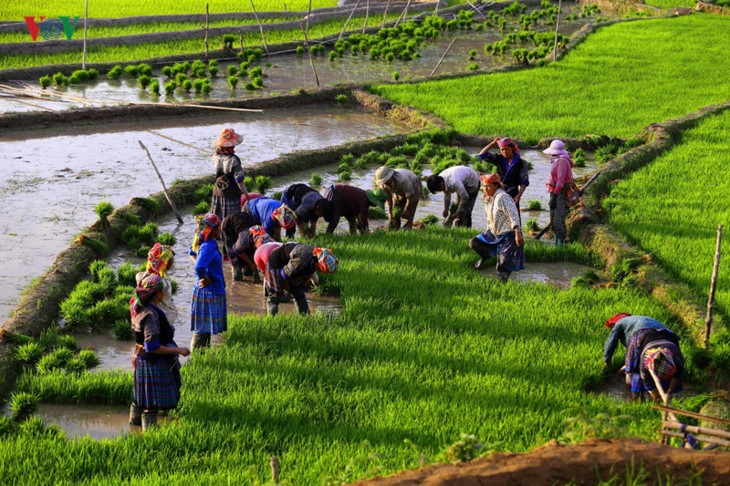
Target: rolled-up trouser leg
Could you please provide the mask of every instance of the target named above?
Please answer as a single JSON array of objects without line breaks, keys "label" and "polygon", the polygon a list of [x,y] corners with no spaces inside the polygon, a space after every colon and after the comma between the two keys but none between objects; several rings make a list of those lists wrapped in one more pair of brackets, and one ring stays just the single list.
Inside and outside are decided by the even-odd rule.
[{"label": "rolled-up trouser leg", "polygon": [[140,426],[142,425],[141,417],[142,415],[142,410],[136,404],[132,403],[130,406],[129,419],[129,425]]},{"label": "rolled-up trouser leg", "polygon": [[490,258],[491,255],[486,244],[476,237],[469,240],[469,247],[477,253],[481,258],[486,259]]},{"label": "rolled-up trouser leg", "polygon": [[190,345],[191,352],[197,348],[204,348],[210,346],[211,334],[209,333],[203,333],[193,332],[191,340],[191,347]]},{"label": "rolled-up trouser leg", "polygon": [[293,287],[289,290],[296,303],[298,310],[301,315],[307,315],[310,313],[308,303],[306,297],[305,291],[303,287]]}]

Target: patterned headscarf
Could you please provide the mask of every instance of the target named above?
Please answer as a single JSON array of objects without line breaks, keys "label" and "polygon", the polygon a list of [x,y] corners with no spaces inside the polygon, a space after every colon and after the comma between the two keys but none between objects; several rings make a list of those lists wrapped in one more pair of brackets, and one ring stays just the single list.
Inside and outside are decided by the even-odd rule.
[{"label": "patterned headscarf", "polygon": [[283,203],[280,207],[273,211],[272,215],[273,219],[277,221],[280,227],[286,230],[292,228],[296,225],[297,221],[297,217],[295,213],[289,207],[284,204]]},{"label": "patterned headscarf", "polygon": [[267,234],[262,226],[258,225],[252,227],[248,230],[254,242],[254,246],[257,250],[261,246],[266,243],[274,242],[275,241],[271,236]]},{"label": "patterned headscarf", "polygon": [[673,354],[669,349],[662,347],[656,347],[646,350],[644,353],[644,366],[648,369],[653,369],[658,378],[662,381],[667,380],[675,375],[677,370]]},{"label": "patterned headscarf", "polygon": [[479,178],[483,186],[485,186],[489,184],[496,184],[500,187],[502,187],[501,179],[500,178],[498,174],[494,173],[487,175],[483,175]]},{"label": "patterned headscarf", "polygon": [[517,154],[521,153],[518,147],[511,138],[500,138],[497,143],[499,147],[500,148],[507,147],[511,147],[513,151]]},{"label": "patterned headscarf", "polygon": [[142,279],[135,289],[134,293],[130,301],[130,312],[133,319],[143,308],[143,307],[158,291],[162,290],[164,285],[162,277],[158,275],[153,274],[147,276]]},{"label": "patterned headscarf", "polygon": [[631,314],[625,313],[617,313],[607,320],[606,319],[605,326],[606,328],[611,329],[615,326],[617,322],[625,317],[631,316]]},{"label": "patterned headscarf", "polygon": [[319,272],[324,273],[336,273],[338,266],[338,261],[334,254],[329,249],[325,248],[315,248],[313,253],[317,258],[317,262],[316,267]]},{"label": "patterned headscarf", "polygon": [[201,243],[208,241],[211,233],[217,226],[221,224],[221,220],[215,213],[206,213],[205,215],[197,217],[198,227],[195,234],[192,245],[193,251],[197,252]]},{"label": "patterned headscarf", "polygon": [[172,246],[167,245],[163,245],[158,242],[149,250],[146,269],[147,273],[160,275],[161,277],[166,278],[166,270],[170,261],[174,256],[175,254]]}]

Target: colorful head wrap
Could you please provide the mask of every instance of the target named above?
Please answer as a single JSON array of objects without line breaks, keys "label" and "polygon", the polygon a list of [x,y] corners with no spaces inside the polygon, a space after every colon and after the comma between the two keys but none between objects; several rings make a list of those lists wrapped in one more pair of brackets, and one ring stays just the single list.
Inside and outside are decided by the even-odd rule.
[{"label": "colorful head wrap", "polygon": [[605,326],[606,328],[611,329],[615,326],[617,322],[625,317],[631,316],[631,314],[625,313],[617,313],[607,320],[606,319]]},{"label": "colorful head wrap", "polygon": [[480,176],[480,180],[483,185],[485,186],[488,184],[496,184],[501,187],[502,185],[501,180],[498,174],[494,173],[492,173],[492,174]]},{"label": "colorful head wrap", "polygon": [[221,224],[221,220],[215,213],[207,213],[196,218],[198,225],[193,241],[192,246],[193,251],[197,252],[199,247],[202,242],[208,241],[211,233],[215,228]]},{"label": "colorful head wrap", "polygon": [[167,245],[163,245],[158,242],[153,245],[153,246],[148,253],[148,259],[146,269],[147,273],[160,275],[161,277],[166,278],[166,270],[170,261],[174,256],[175,254],[172,246]]},{"label": "colorful head wrap", "polygon": [[164,285],[163,278],[158,275],[153,274],[147,276],[142,279],[135,289],[134,293],[130,301],[130,312],[132,317],[135,317],[142,308],[158,291],[162,290]]},{"label": "colorful head wrap", "polygon": [[262,226],[258,225],[252,227],[248,230],[254,242],[254,246],[257,250],[261,246],[266,243],[274,242],[275,241],[271,236],[267,234]]},{"label": "colorful head wrap", "polygon": [[510,138],[504,137],[506,138],[502,138],[498,139],[497,143],[499,148],[507,147],[511,147],[514,152],[518,154],[521,153],[519,149],[512,139]]},{"label": "colorful head wrap", "polygon": [[659,380],[664,381],[669,379],[675,375],[678,370],[674,361],[673,353],[669,349],[662,347],[656,347],[644,351],[644,366],[648,369],[653,369]]},{"label": "colorful head wrap", "polygon": [[317,262],[316,267],[319,272],[324,273],[336,273],[338,266],[338,261],[334,254],[329,249],[325,248],[315,248],[313,253],[317,258]]},{"label": "colorful head wrap", "polygon": [[280,207],[273,211],[272,216],[274,220],[276,220],[279,225],[282,228],[286,230],[295,227],[297,222],[297,218],[296,213],[283,203]]}]

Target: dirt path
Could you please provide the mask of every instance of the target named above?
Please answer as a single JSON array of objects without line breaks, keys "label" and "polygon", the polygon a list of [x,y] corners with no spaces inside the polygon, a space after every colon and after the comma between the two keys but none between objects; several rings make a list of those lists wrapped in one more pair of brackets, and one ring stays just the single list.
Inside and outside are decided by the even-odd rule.
[{"label": "dirt path", "polygon": [[381,478],[355,483],[364,486],[427,485],[483,485],[498,486],[571,484],[580,485],[596,484],[618,476],[621,484],[627,484],[627,469],[635,471],[628,475],[638,484],[673,484],[694,476],[695,482],[699,484],[728,484],[730,480],[730,452],[718,451],[696,451],[643,442],[637,439],[611,440],[590,440],[580,444],[560,445],[555,440],[526,454],[499,453],[467,463],[458,465],[442,464],[409,471],[385,478]]}]

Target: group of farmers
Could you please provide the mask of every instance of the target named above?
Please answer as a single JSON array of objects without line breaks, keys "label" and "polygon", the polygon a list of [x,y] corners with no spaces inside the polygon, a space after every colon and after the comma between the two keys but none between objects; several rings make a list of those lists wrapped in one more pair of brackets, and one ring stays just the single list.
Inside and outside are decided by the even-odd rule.
[{"label": "group of farmers", "polygon": [[[351,234],[369,232],[368,211],[371,206],[387,206],[391,227],[413,228],[416,209],[423,192],[421,179],[412,171],[384,166],[377,169],[375,176],[378,191],[366,191],[350,185],[331,185],[324,195],[304,184],[293,184],[283,193],[281,201],[248,192],[244,182],[244,171],[234,148],[243,141],[243,136],[226,127],[214,142],[215,181],[210,212],[200,217],[189,253],[197,278],[191,305],[191,328],[193,335],[189,348],[176,346],[172,324],[178,315],[171,297],[171,284],[165,274],[174,262],[173,248],[156,243],[150,251],[146,270],[137,275],[137,286],[129,306],[136,345],[132,361],[135,372],[134,400],[130,412],[130,423],[148,428],[156,425],[158,411],[175,408],[180,398],[180,377],[178,355],[187,356],[195,349],[209,346],[211,336],[227,330],[227,309],[223,265],[223,260],[230,260],[234,280],[241,281],[244,275],[251,275],[255,283],[261,282],[259,271],[263,273],[264,296],[268,315],[277,315],[279,304],[293,298],[300,314],[309,314],[305,292],[317,279],[317,273],[334,273],[339,262],[331,250],[304,243],[282,242],[282,229],[290,239],[298,229],[304,238],[314,237],[319,217],[328,223],[326,231],[332,234],[342,217],[347,220]],[[444,192],[444,225],[472,226],[472,210],[482,189],[488,229],[470,240],[469,245],[481,258],[474,267],[480,268],[484,260],[496,256],[498,278],[505,282],[512,272],[523,269],[525,261],[519,202],[529,183],[528,164],[521,158],[518,146],[510,138],[497,138],[481,150],[477,157],[496,166],[496,173],[482,176],[467,166],[452,167],[425,179],[430,193]],[[681,389],[682,356],[672,332],[655,326],[656,321],[622,314],[623,318],[610,320],[613,327],[603,358],[609,363],[618,340],[628,346],[626,371],[632,392],[652,391],[646,369],[658,370],[659,379],[670,379],[669,394]],[[562,246],[566,236],[565,221],[568,211],[566,192],[573,184],[571,159],[561,140],[555,140],[544,152],[550,155],[552,166],[547,186],[550,194],[550,215],[557,245]],[[451,194],[456,196],[456,209],[451,209]],[[223,239],[223,252],[219,251],[218,239]],[[496,146],[500,153],[489,152]]]}]

